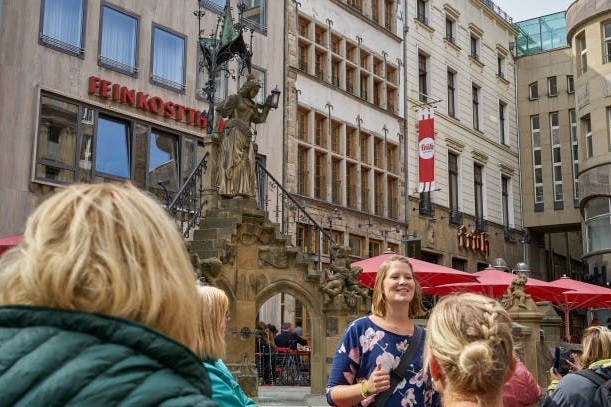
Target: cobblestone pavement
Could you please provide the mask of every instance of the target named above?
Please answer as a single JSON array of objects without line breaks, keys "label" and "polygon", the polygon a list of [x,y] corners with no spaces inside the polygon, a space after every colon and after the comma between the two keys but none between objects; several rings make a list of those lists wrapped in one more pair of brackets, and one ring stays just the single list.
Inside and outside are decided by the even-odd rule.
[{"label": "cobblestone pavement", "polygon": [[263,407],[271,406],[314,407],[327,406],[325,395],[314,395],[310,394],[310,387],[284,386],[259,386],[259,397],[254,399],[258,406]]}]

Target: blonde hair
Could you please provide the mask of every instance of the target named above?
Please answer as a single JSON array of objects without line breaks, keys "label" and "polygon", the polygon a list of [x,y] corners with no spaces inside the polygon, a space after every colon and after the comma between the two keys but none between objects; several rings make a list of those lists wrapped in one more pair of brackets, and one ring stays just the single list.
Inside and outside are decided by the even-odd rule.
[{"label": "blonde hair", "polygon": [[597,361],[611,358],[611,332],[607,327],[601,326],[592,326],[585,329],[582,339],[582,344],[583,352],[581,358],[583,367],[586,368],[591,364]]},{"label": "blonde hair", "polygon": [[428,320],[424,356],[425,366],[429,366],[430,357],[434,357],[443,371],[446,380],[450,382],[457,393],[484,398],[502,391],[506,371],[511,364],[513,352],[512,323],[507,311],[495,300],[477,294],[467,293],[444,297],[433,309]]},{"label": "blonde hair", "polygon": [[223,290],[212,286],[198,286],[197,289],[199,296],[199,321],[198,344],[196,348],[196,353],[203,359],[219,359],[225,356],[226,343],[225,342],[225,332],[223,328],[229,306],[229,301],[227,296]]},{"label": "blonde hair", "polygon": [[392,264],[392,263],[397,262],[407,264],[412,272],[414,278],[415,286],[414,296],[410,303],[408,313],[409,317],[417,317],[424,314],[424,307],[422,301],[422,291],[418,282],[416,281],[412,266],[408,258],[400,255],[393,255],[388,258],[379,266],[374,285],[371,310],[373,315],[384,317],[386,314],[386,298],[384,297],[383,286],[383,282],[387,275]]},{"label": "blonde hair", "polygon": [[174,223],[156,201],[130,184],[101,183],[69,186],[49,198],[34,211],[27,221],[23,241],[0,258],[0,304],[22,304],[101,313],[140,322],[193,348],[196,342],[196,318],[197,295],[194,286],[195,277],[184,242]]}]

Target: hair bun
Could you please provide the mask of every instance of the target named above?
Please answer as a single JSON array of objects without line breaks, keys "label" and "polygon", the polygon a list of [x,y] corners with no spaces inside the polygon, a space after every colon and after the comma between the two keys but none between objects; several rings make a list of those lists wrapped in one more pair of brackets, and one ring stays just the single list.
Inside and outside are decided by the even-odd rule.
[{"label": "hair bun", "polygon": [[477,341],[466,344],[459,356],[458,363],[458,367],[460,371],[473,377],[474,383],[482,382],[484,378],[479,376],[491,370],[493,366],[492,351],[485,341]]}]

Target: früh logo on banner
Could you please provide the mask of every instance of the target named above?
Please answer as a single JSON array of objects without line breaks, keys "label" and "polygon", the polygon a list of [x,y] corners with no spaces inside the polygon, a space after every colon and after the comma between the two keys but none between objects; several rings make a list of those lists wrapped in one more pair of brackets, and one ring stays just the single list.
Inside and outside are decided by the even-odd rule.
[{"label": "fr\u00fch logo on banner", "polygon": [[419,179],[418,192],[429,192],[434,190],[434,169],[435,165],[434,156],[435,145],[434,134],[434,114],[432,108],[423,108],[418,110],[419,150]]}]

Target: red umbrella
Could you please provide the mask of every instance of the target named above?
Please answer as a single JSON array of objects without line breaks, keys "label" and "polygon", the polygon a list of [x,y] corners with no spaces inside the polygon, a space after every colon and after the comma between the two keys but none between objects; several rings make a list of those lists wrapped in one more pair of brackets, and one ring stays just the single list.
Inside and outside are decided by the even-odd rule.
[{"label": "red umbrella", "polygon": [[[493,298],[501,298],[507,291],[507,289],[517,275],[491,268],[488,268],[472,274],[477,277],[478,282],[449,284],[435,287],[429,287],[424,289],[425,294],[434,295],[444,295],[461,292],[472,292],[484,295]],[[552,300],[559,294],[564,293],[564,288],[553,286],[549,283],[544,281],[528,277],[525,289],[527,294],[531,295],[534,301]]]},{"label": "red umbrella", "polygon": [[569,311],[574,309],[593,308],[611,308],[611,289],[571,279],[571,278],[564,276],[549,283],[551,285],[565,289],[565,292],[556,296],[551,300],[564,312],[565,320],[565,332],[567,340],[570,339]]},{"label": "red umbrella", "polygon": [[14,246],[15,246],[20,243],[23,238],[23,234],[19,234],[17,235],[11,236],[3,238],[0,238],[0,255],[6,251]]},{"label": "red umbrella", "polygon": [[[427,262],[409,257],[416,279],[422,287],[437,286],[435,285],[465,282],[471,282],[476,281],[476,277],[472,274],[457,270],[437,264]],[[376,276],[380,265],[387,259],[397,253],[385,252],[384,254],[352,263],[352,267],[361,267],[363,271],[358,278],[363,285],[370,288],[374,286]]]}]

